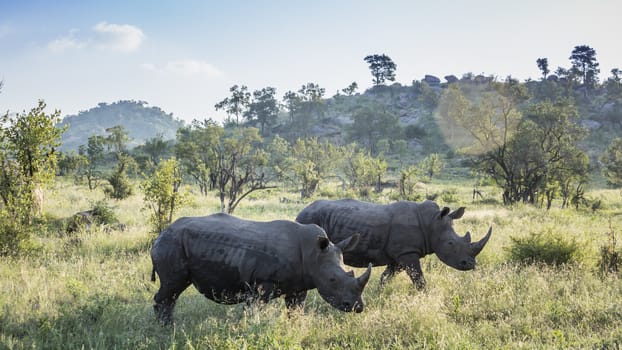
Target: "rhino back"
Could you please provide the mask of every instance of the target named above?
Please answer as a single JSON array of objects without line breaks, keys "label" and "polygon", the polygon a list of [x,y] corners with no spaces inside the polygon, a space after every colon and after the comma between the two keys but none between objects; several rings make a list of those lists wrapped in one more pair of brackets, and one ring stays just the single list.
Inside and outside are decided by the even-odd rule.
[{"label": "rhino back", "polygon": [[[304,226],[284,221],[262,222],[254,222],[243,220],[224,214],[217,214],[205,217],[182,218],[170,226],[158,239],[160,247],[163,243],[170,242],[169,252],[164,255],[176,260],[167,262],[172,265],[183,265],[190,273],[191,280],[202,294],[217,301],[221,297],[231,297],[247,289],[249,285],[266,282],[276,284],[281,291],[296,290],[303,287],[299,285],[302,268],[300,258],[302,245],[309,234]],[[301,231],[298,235],[295,231]]]},{"label": "rhino back", "polygon": [[350,199],[333,201],[321,200],[314,202],[300,213],[296,220],[302,223],[315,223],[325,230],[331,241],[338,242],[356,233],[360,234],[360,239],[354,250],[344,253],[344,262],[350,266],[365,267],[371,261],[376,265],[389,263],[390,259],[385,250],[390,236],[392,216],[386,205],[379,205]]}]

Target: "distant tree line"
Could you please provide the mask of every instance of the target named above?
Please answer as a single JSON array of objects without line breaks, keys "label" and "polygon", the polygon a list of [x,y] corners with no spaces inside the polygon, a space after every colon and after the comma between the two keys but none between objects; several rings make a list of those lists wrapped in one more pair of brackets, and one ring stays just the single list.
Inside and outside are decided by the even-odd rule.
[{"label": "distant tree line", "polygon": [[[521,82],[508,76],[505,80],[468,74],[443,84],[414,81],[412,87],[402,88],[408,94],[394,94],[393,87],[381,87],[387,81],[394,81],[396,65],[385,54],[366,56],[375,86],[363,95],[356,94],[358,85],[354,82],[330,99],[325,98],[326,90],[314,83],[306,83],[297,91],[287,91],[279,103],[274,88],[268,87],[250,92],[245,85],[233,85],[231,95],[215,105],[229,116],[223,125],[210,119],[197,120],[177,130],[175,140],[164,140],[161,134],[130,150],[127,146],[131,139],[122,125],[108,128],[105,135],[93,135],[74,153],[57,152],[63,130],[56,128],[60,113],[45,114],[43,102],[29,112],[13,116],[7,113],[1,119],[0,150],[0,225],[3,233],[0,239],[0,254],[8,254],[24,242],[29,223],[40,214],[39,192],[58,174],[70,176],[93,191],[100,188],[112,199],[123,199],[134,193],[134,181],[139,178],[145,204],[152,214],[151,221],[155,233],[171,222],[174,212],[185,200],[182,183],[196,185],[203,195],[215,195],[220,199],[221,211],[233,213],[240,203],[253,192],[279,186],[288,186],[297,190],[302,198],[313,197],[325,182],[338,180],[344,191],[353,191],[359,195],[382,190],[390,173],[396,178],[396,199],[421,200],[416,183],[436,177],[448,163],[468,165],[472,171],[491,180],[502,190],[502,201],[507,204],[522,202],[551,207],[554,200],[560,199],[563,207],[580,205],[592,170],[598,166],[611,186],[622,187],[622,143],[618,137],[592,162],[583,146],[589,131],[578,123],[582,115],[618,128],[622,128],[622,77],[618,68],[600,85],[595,51],[588,46],[576,46],[570,57],[571,68],[560,68],[550,75],[548,58],[537,58],[536,63],[542,74],[541,80]],[[315,137],[311,129],[326,122],[328,108],[350,118],[339,137]],[[400,120],[403,104],[420,105],[423,124],[403,125]],[[423,145],[428,141],[429,149],[419,148],[415,156],[410,144]]]}]

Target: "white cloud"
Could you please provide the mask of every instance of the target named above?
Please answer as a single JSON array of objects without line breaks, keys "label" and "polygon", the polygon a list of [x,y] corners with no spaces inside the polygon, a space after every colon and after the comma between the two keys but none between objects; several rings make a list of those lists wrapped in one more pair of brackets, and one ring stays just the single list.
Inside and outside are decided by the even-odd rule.
[{"label": "white cloud", "polygon": [[200,75],[210,77],[218,77],[223,75],[223,73],[211,64],[205,61],[189,59],[183,59],[179,60],[171,61],[160,67],[156,66],[155,64],[147,63],[142,64],[142,68],[148,71],[166,73],[185,76],[198,76]]},{"label": "white cloud", "polygon": [[86,42],[76,39],[75,36],[78,31],[77,29],[71,29],[68,36],[61,37],[56,39],[49,42],[47,46],[49,50],[55,53],[61,53],[67,50],[72,49],[80,49],[86,46],[87,44]]},{"label": "white cloud", "polygon": [[140,46],[145,36],[142,30],[138,27],[126,24],[113,24],[105,22],[100,22],[93,27],[93,29],[98,35],[96,47],[103,50],[112,50],[126,52],[136,51]]},{"label": "white cloud", "polygon": [[93,48],[101,50],[109,50],[123,52],[129,52],[136,51],[140,46],[145,36],[140,28],[130,25],[110,24],[106,22],[99,22],[92,29],[95,34],[88,38],[80,38],[77,36],[78,30],[74,29],[70,30],[69,34],[50,41],[47,46],[49,50],[55,53],[61,53],[65,51],[74,49]]}]

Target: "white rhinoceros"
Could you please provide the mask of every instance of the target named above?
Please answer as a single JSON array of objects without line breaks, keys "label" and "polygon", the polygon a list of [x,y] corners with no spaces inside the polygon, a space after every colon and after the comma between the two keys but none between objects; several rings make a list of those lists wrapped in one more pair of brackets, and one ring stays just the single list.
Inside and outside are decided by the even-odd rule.
[{"label": "white rhinoceros", "polygon": [[403,201],[382,205],[347,199],[334,201],[324,200],[315,201],[300,212],[295,221],[307,224],[316,224],[324,229],[331,240],[337,241],[356,233],[361,234],[357,246],[344,253],[344,263],[351,266],[361,267],[371,263],[375,266],[387,266],[380,279],[380,284],[384,283],[396,273],[404,269],[418,288],[424,288],[425,282],[420,264],[420,257],[434,253],[447,265],[460,270],[472,270],[476,263],[475,258],[484,247],[491,235],[492,228],[489,228],[487,235],[478,242],[472,243],[469,231],[462,237],[457,235],[453,228],[453,219],[459,219],[464,213],[464,206],[451,213],[448,207],[441,209],[434,201],[426,201],[419,203]]},{"label": "white rhinoceros", "polygon": [[258,300],[266,302],[273,298],[284,296],[288,308],[299,307],[303,305],[308,290],[316,288],[323,299],[338,310],[362,312],[364,305],[361,294],[371,274],[371,265],[361,277],[355,278],[353,271],[345,272],[342,266],[342,253],[356,247],[359,235],[353,235],[335,244],[331,243],[323,229],[315,225],[308,225],[282,220],[267,222],[249,221],[221,213],[203,217],[187,217],[179,219],[162,231],[154,243],[151,253],[153,267],[152,280],[155,281],[155,272],[160,278],[160,288],[154,297],[154,309],[158,317],[166,323],[172,321],[172,312],[177,298],[191,283],[206,297],[219,303],[233,304]]}]

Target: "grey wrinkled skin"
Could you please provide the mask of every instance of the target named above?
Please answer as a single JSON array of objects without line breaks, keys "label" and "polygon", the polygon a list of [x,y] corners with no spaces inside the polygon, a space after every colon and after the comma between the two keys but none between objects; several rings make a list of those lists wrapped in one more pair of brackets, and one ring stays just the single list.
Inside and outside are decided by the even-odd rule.
[{"label": "grey wrinkled skin", "polygon": [[259,222],[244,220],[225,214],[215,214],[210,216],[181,218],[162,231],[154,243],[151,254],[154,271],[151,279],[155,281],[155,272],[160,277],[160,288],[154,297],[154,309],[161,322],[170,323],[176,299],[191,283],[208,299],[224,304],[251,303],[257,301],[265,302],[283,295],[288,308],[298,308],[303,306],[308,290],[316,288],[323,299],[339,310],[360,312],[365,308],[361,295],[371,273],[371,266],[358,278],[343,269],[342,253],[357,246],[359,235],[349,236],[336,244],[331,243],[322,229],[316,225],[308,225],[282,220],[267,222]]},{"label": "grey wrinkled skin", "polygon": [[362,267],[371,262],[374,266],[387,266],[380,279],[381,286],[398,272],[405,270],[415,285],[420,289],[426,286],[420,264],[420,257],[434,253],[446,264],[459,270],[472,270],[476,264],[475,257],[484,247],[491,235],[491,228],[483,239],[472,244],[469,231],[464,236],[460,236],[453,230],[453,220],[458,219],[464,214],[464,206],[451,213],[447,207],[441,209],[435,202],[427,201],[420,203],[401,201],[386,205],[381,205],[347,199],[334,201],[320,200],[314,202],[300,212],[296,219],[297,223],[316,224],[324,229],[331,240],[337,241],[356,233],[360,234],[359,242],[355,248],[344,253],[344,263],[351,266]]}]

